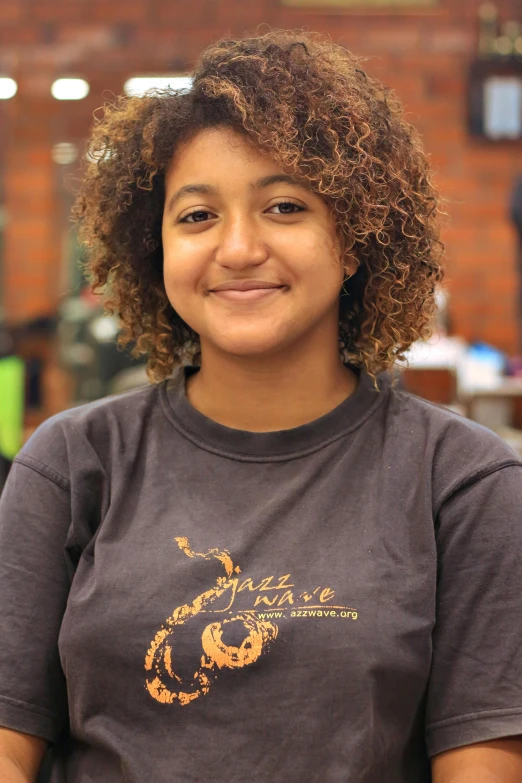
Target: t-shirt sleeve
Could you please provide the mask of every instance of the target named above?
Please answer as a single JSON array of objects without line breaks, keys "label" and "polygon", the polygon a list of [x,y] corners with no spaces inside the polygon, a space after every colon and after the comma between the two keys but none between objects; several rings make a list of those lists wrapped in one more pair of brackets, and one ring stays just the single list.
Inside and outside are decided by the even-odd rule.
[{"label": "t-shirt sleeve", "polygon": [[64,551],[70,521],[71,505],[67,478],[30,455],[21,455],[12,468],[0,500],[0,725],[53,741],[57,739],[67,722],[67,703],[65,681],[59,660],[58,637],[69,590],[69,577]]},{"label": "t-shirt sleeve", "polygon": [[433,656],[427,704],[426,727],[427,748],[430,756],[461,746],[522,733],[522,466],[515,464],[507,465],[504,459],[503,464],[491,465],[482,477],[473,479],[451,495],[442,505],[437,520],[438,572],[436,622],[433,638]]}]

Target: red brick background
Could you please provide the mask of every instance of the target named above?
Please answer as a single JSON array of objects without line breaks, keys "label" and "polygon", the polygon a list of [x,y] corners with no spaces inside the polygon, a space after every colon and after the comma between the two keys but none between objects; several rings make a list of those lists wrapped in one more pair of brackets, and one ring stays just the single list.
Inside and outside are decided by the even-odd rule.
[{"label": "red brick background", "polygon": [[[128,76],[150,72],[182,72],[188,69],[204,46],[222,35],[255,31],[260,24],[289,28],[305,27],[330,34],[334,40],[371,59],[366,68],[389,83],[404,101],[411,121],[420,128],[433,161],[439,188],[448,199],[449,227],[445,230],[452,330],[470,339],[483,339],[513,353],[518,347],[516,240],[507,216],[510,191],[516,174],[522,172],[522,143],[489,143],[469,138],[466,127],[466,91],[468,67],[476,53],[478,0],[441,0],[437,8],[416,12],[360,12],[308,11],[285,8],[276,0],[0,0],[0,74],[12,75],[19,83],[19,93],[13,100],[0,102],[0,176],[8,220],[5,230],[3,307],[12,324],[53,311],[66,286],[63,271],[64,209],[62,191],[63,168],[53,163],[50,150],[56,142],[80,141],[86,134],[93,110],[103,102],[103,94],[120,93]],[[49,93],[54,78],[70,75],[84,76],[91,84],[90,96],[82,102],[56,102]],[[520,0],[497,0],[503,20],[520,17]]]}]

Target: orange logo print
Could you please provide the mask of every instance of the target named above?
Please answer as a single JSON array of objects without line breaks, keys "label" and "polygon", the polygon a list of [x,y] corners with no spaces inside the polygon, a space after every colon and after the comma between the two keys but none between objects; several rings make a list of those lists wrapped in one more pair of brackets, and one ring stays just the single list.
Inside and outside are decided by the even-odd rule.
[{"label": "orange logo print", "polygon": [[[171,704],[176,702],[183,706],[208,693],[212,682],[221,669],[239,669],[254,663],[277,637],[278,628],[270,622],[259,620],[250,612],[241,612],[230,618],[208,624],[201,635],[202,653],[199,666],[191,680],[185,681],[175,671],[170,636],[174,628],[183,625],[199,613],[203,612],[227,591],[237,587],[237,577],[233,576],[241,572],[240,566],[234,566],[229,552],[212,549],[205,553],[193,552],[186,537],[175,539],[182,552],[190,558],[200,557],[206,560],[217,559],[223,566],[226,576],[219,576],[215,585],[195,598],[193,602],[176,608],[155,636],[145,657],[145,669],[148,673],[146,687],[152,697],[162,703]],[[230,623],[243,623],[246,635],[239,647],[227,645],[223,642],[223,627]]]}]

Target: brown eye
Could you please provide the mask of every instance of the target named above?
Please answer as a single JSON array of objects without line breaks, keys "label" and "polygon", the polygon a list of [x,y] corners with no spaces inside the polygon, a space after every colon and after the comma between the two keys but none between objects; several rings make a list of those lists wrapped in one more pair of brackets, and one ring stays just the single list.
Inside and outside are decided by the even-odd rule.
[{"label": "brown eye", "polygon": [[205,222],[210,214],[212,214],[207,211],[202,210],[198,210],[191,213],[180,220],[181,223],[194,223]]},{"label": "brown eye", "polygon": [[274,214],[288,215],[293,214],[304,211],[303,207],[292,202],[282,202],[275,205],[270,209],[277,209],[279,210],[278,214],[277,212]]}]

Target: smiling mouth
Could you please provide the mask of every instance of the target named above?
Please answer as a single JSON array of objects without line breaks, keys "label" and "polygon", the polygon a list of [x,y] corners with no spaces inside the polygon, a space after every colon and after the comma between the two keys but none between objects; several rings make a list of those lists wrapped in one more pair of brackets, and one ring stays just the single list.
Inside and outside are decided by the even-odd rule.
[{"label": "smiling mouth", "polygon": [[229,281],[221,284],[209,290],[210,293],[222,299],[239,302],[250,302],[267,298],[287,288],[287,286],[265,281],[247,280],[240,280],[238,281]]}]

